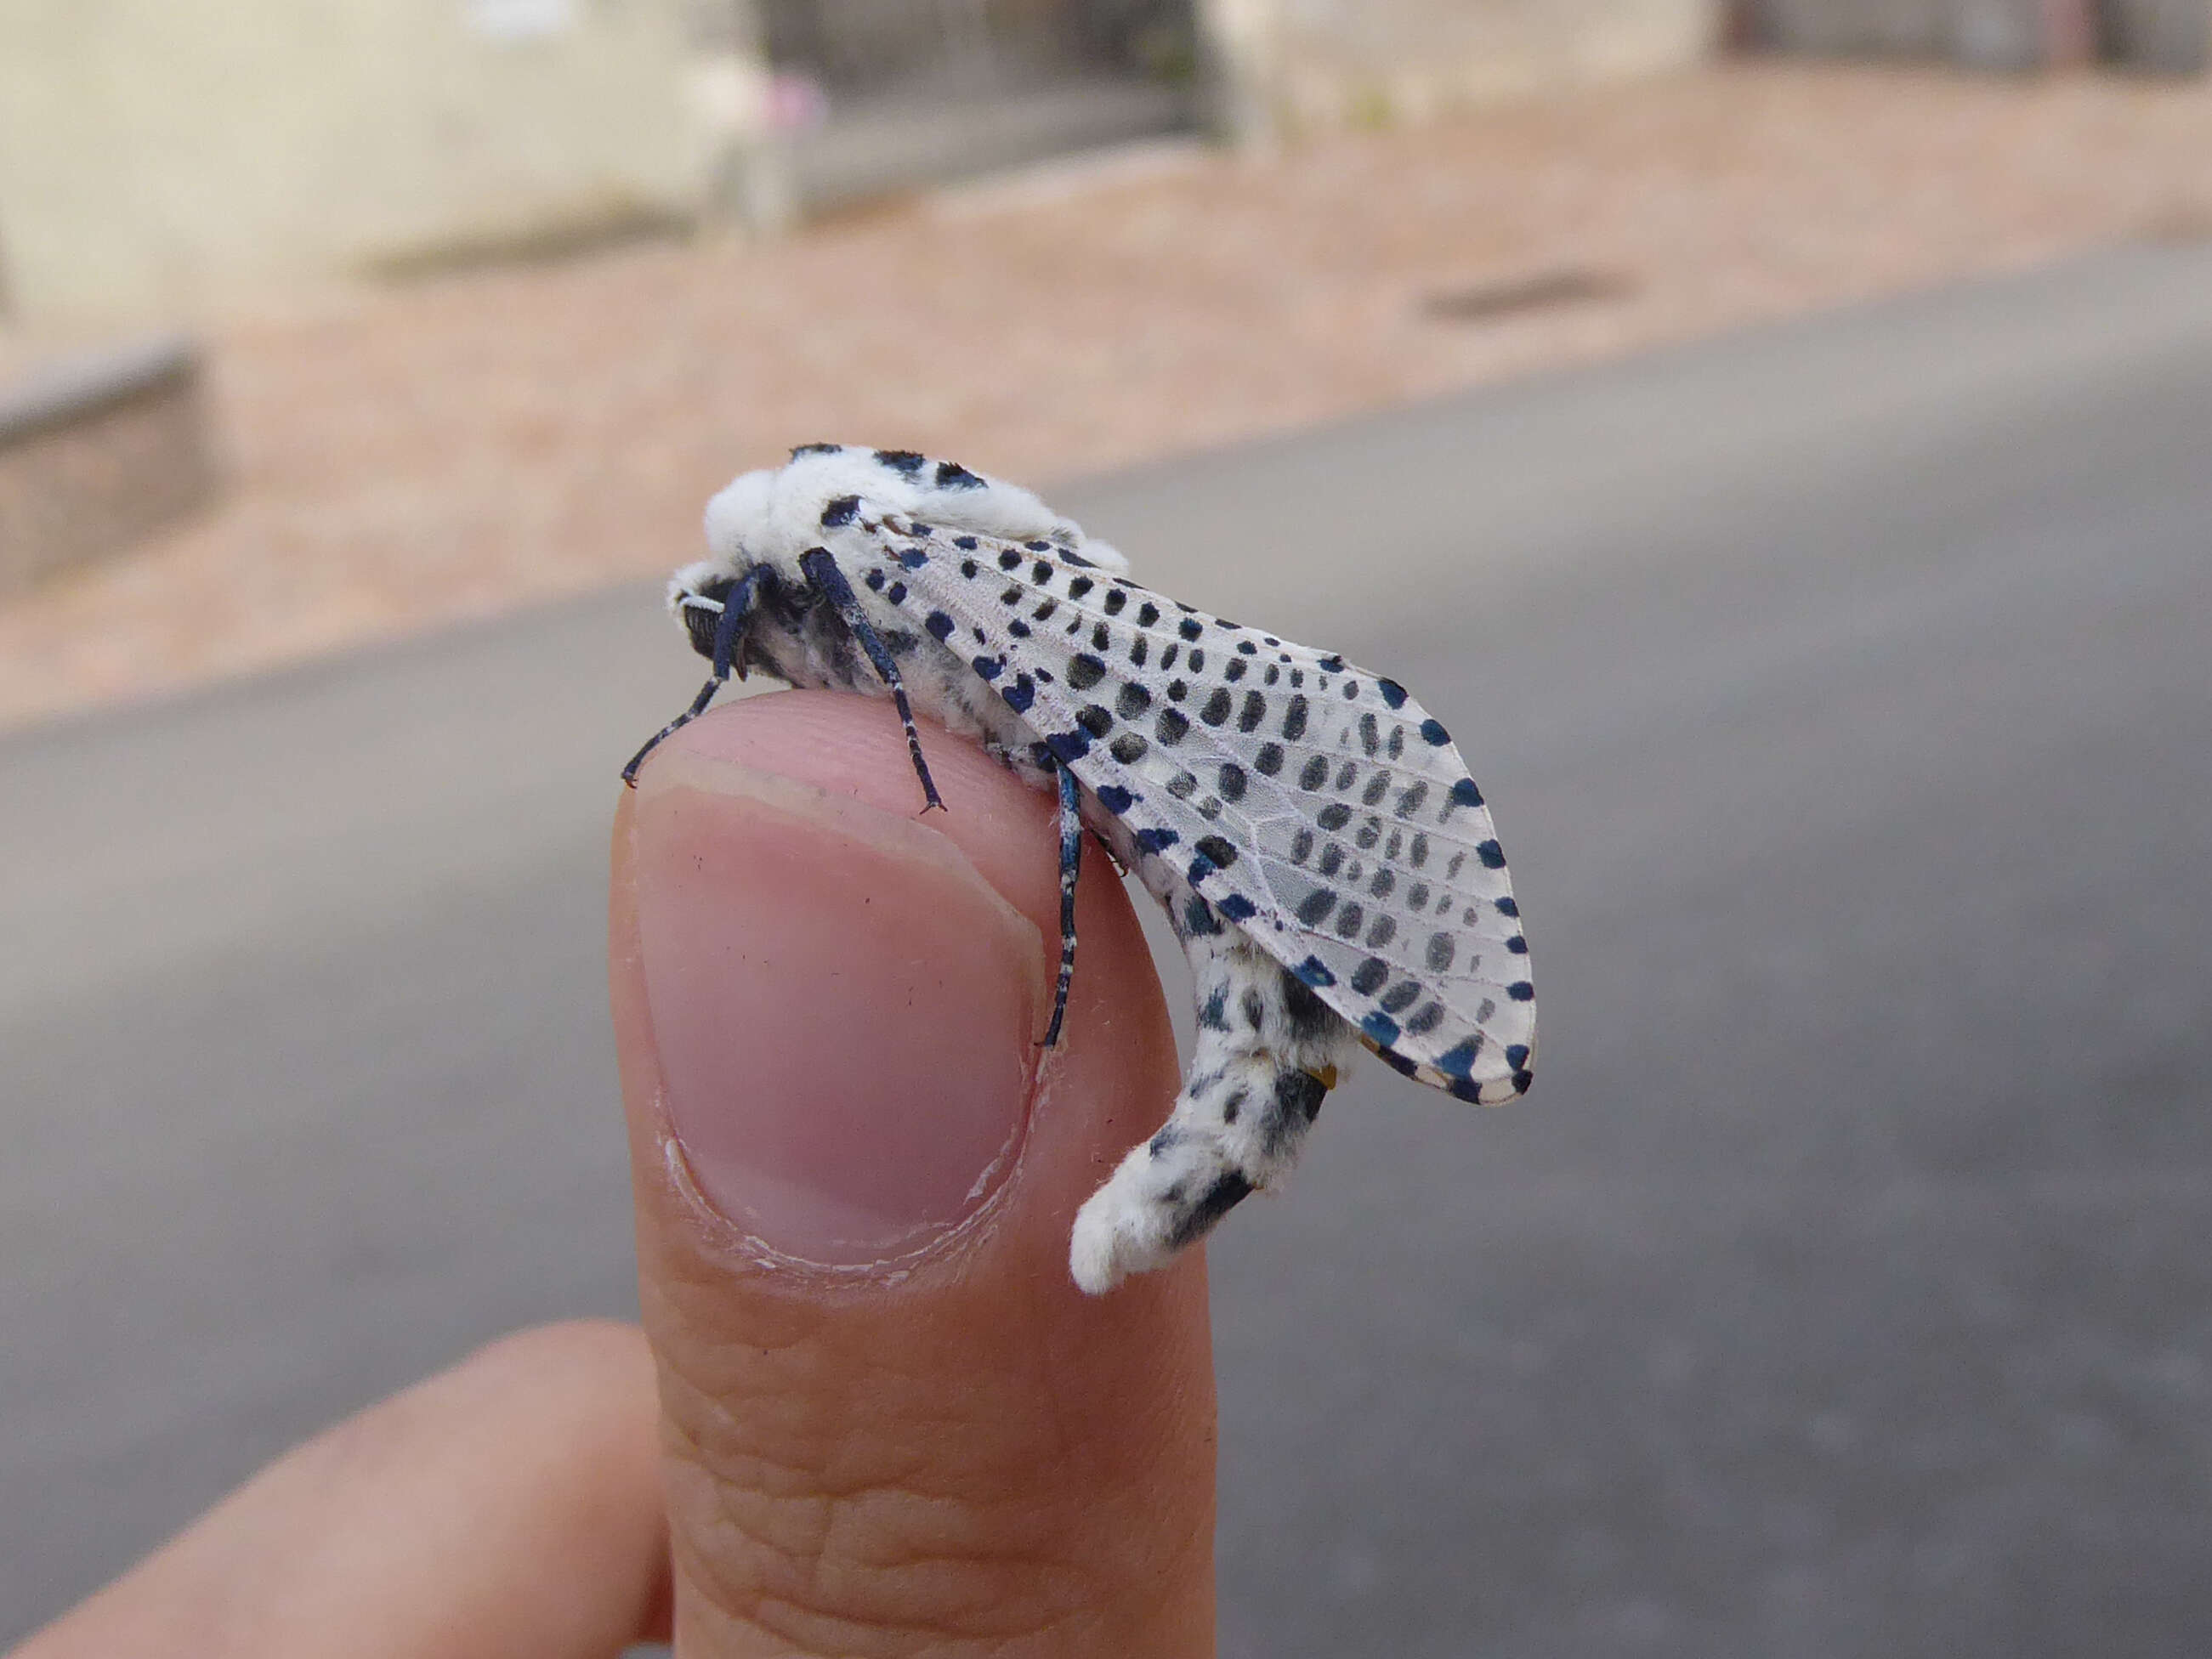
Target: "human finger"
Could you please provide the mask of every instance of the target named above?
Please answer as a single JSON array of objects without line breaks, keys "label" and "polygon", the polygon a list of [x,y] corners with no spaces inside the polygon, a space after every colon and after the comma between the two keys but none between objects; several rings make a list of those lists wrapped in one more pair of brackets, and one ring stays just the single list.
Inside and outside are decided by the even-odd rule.
[{"label": "human finger", "polygon": [[603,1659],[665,1630],[667,1607],[666,1531],[659,1479],[653,1370],[640,1332],[626,1325],[581,1322],[536,1328],[489,1345],[453,1368],[377,1405],[286,1454],[125,1577],[19,1648],[14,1659],[150,1659],[217,1654],[243,1659]]},{"label": "human finger", "polygon": [[1068,1277],[1067,1231],[1080,1202],[1176,1093],[1174,1044],[1142,934],[1107,860],[1094,849],[1079,890],[1075,986],[1060,1046],[1042,1051],[1058,935],[1057,841],[1051,803],[968,744],[927,729],[923,739],[948,811],[923,817],[898,724],[881,702],[795,692],[743,703],[689,726],[657,751],[617,818],[611,930],[613,999],[633,1150],[644,1319],[659,1364],[671,1496],[677,1642],[685,1654],[1205,1654],[1212,1650],[1213,1393],[1201,1253],[1100,1299],[1084,1297]]}]

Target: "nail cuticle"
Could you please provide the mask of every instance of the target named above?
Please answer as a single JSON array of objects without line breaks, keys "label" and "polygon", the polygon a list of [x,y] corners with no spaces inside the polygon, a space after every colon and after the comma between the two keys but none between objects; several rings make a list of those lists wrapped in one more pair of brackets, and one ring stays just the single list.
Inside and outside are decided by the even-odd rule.
[{"label": "nail cuticle", "polygon": [[775,1275],[811,1293],[872,1293],[957,1272],[960,1264],[994,1237],[1017,1182],[1030,1127],[1027,1115],[1000,1158],[977,1183],[985,1188],[969,1214],[915,1239],[903,1249],[890,1248],[878,1260],[830,1263],[778,1248],[725,1212],[702,1188],[661,1102],[657,1113],[662,1181],[672,1212],[684,1216],[692,1226],[694,1249],[728,1273]]}]

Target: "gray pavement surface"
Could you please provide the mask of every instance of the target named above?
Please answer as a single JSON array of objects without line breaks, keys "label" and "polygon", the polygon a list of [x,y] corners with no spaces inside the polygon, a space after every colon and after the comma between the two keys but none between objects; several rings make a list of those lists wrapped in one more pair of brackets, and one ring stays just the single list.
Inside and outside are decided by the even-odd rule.
[{"label": "gray pavement surface", "polygon": [[[1162,587],[1395,672],[1450,723],[1494,803],[1529,924],[1546,1026],[1535,1092],[1502,1113],[1461,1107],[1371,1069],[1332,1098],[1291,1196],[1245,1206],[1213,1248],[1223,1387],[1222,1632],[1229,1656],[2181,1656],[2212,1644],[2212,249],[2136,250],[1439,404],[1060,492]],[[526,1321],[630,1308],[628,1218],[599,959],[604,844],[616,766],[693,683],[649,592],[636,590],[155,708],[78,720],[0,743],[0,1638],[58,1612],[293,1437]]]}]

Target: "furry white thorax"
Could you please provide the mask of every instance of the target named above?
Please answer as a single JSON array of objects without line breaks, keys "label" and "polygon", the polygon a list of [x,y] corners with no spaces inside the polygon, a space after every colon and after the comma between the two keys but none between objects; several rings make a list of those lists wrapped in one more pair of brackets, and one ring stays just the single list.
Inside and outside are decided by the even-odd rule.
[{"label": "furry white thorax", "polygon": [[1079,547],[1090,563],[1117,574],[1127,573],[1127,562],[1117,550],[1056,514],[1026,489],[992,478],[952,498],[945,490],[884,471],[866,449],[848,447],[836,453],[800,453],[782,467],[742,473],[709,501],[704,514],[706,538],[713,556],[680,568],[668,584],[671,605],[714,574],[740,575],[757,564],[767,564],[794,583],[802,580],[796,561],[807,550],[821,544],[820,516],[826,502],[848,495],[861,495],[873,509],[1012,541],[1048,539],[1062,547]]}]

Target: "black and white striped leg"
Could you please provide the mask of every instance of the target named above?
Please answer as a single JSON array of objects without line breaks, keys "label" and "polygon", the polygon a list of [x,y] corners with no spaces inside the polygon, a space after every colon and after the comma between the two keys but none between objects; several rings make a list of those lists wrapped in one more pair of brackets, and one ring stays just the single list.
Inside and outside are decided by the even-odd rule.
[{"label": "black and white striped leg", "polygon": [[[757,570],[739,580],[719,603],[720,614],[714,639],[712,674],[687,709],[658,732],[630,759],[621,774],[624,784],[635,788],[637,772],[647,756],[667,738],[702,714],[731,675],[736,643],[752,603]],[[697,595],[687,595],[684,604],[700,608],[717,608],[717,602]]]},{"label": "black and white striped leg", "polygon": [[1073,774],[1063,764],[1057,770],[1060,840],[1059,854],[1060,953],[1052,1017],[1042,1046],[1055,1045],[1062,1025],[1073,971],[1077,944],[1075,904],[1084,833],[1079,808],[1079,786]]},{"label": "black and white striped leg", "polygon": [[847,579],[826,549],[817,548],[801,555],[799,563],[811,582],[837,611],[889,689],[905,732],[913,767],[927,796],[925,809],[945,810],[925,761],[912,710],[896,663],[874,629]]}]

